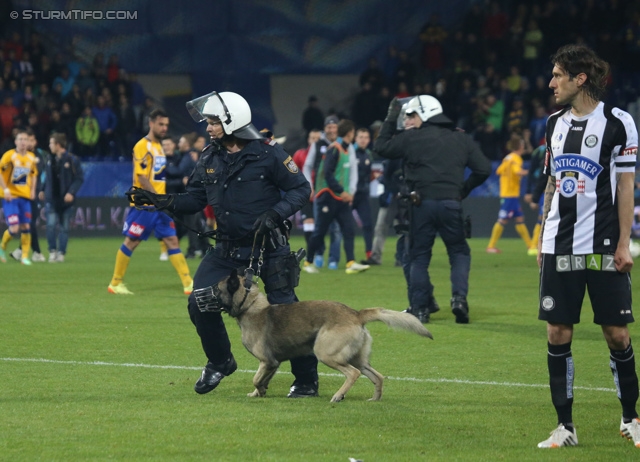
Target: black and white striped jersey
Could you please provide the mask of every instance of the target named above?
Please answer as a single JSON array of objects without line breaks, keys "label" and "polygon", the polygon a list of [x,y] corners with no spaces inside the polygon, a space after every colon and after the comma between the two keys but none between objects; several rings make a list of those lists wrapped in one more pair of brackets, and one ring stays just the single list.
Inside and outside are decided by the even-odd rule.
[{"label": "black and white striped jersey", "polygon": [[619,237],[619,225],[616,198],[617,181],[615,174],[635,171],[638,142],[638,133],[633,120],[627,112],[600,102],[593,112],[583,117],[577,117],[571,114],[570,107],[559,111],[549,117],[546,128],[546,146],[545,173],[556,177],[556,189],[544,228],[542,253],[582,255],[614,253]]}]

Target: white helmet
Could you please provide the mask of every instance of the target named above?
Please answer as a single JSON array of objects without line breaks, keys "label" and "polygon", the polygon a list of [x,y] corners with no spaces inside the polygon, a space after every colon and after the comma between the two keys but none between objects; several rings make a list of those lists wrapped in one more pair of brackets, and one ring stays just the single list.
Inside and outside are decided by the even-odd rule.
[{"label": "white helmet", "polygon": [[214,91],[208,94],[195,99],[186,103],[187,108],[191,116],[196,122],[200,122],[204,120],[208,117],[218,118],[222,123],[223,131],[228,135],[232,134],[238,138],[251,140],[254,139],[262,139],[263,137],[251,123],[251,110],[247,102],[243,97],[236,93],[230,92],[224,92],[218,93]]},{"label": "white helmet", "polygon": [[417,113],[423,122],[440,123],[453,123],[450,119],[443,114],[443,110],[441,104],[436,98],[429,95],[420,95],[411,99],[406,105],[405,114]]}]

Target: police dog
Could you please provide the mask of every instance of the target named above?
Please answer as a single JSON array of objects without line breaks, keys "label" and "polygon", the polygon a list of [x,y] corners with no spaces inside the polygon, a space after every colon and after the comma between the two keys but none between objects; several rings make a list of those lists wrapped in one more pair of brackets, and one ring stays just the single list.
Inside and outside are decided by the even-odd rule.
[{"label": "police dog", "polygon": [[260,362],[258,370],[253,379],[254,391],[247,396],[254,397],[264,397],[270,381],[283,361],[313,353],[324,364],[343,373],[346,377],[345,384],[331,397],[331,402],[340,402],[362,373],[374,383],[375,391],[371,400],[380,400],[383,388],[383,376],[371,367],[369,361],[372,339],[364,324],[373,321],[381,321],[394,328],[400,328],[433,339],[432,335],[414,315],[375,307],[356,311],[341,303],[330,301],[306,301],[288,304],[271,305],[256,284],[238,276],[237,271],[233,270],[230,276],[218,284],[218,296],[224,311],[237,320],[242,333],[242,343]]}]

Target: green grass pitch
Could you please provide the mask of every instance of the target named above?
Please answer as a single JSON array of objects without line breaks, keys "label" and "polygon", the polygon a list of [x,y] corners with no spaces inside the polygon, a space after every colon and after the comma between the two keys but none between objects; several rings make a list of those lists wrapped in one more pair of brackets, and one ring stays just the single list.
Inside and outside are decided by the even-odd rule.
[{"label": "green grass pitch", "polygon": [[[639,458],[640,452],[618,434],[620,411],[609,366],[608,351],[587,299],[572,345],[576,367],[574,415],[580,446],[555,450],[537,450],[537,443],[546,438],[556,423],[547,383],[545,324],[537,320],[538,272],[534,257],[527,257],[523,241],[502,239],[500,255],[485,255],[486,240],[471,239],[472,263],[470,290],[471,324],[457,326],[448,306],[450,293],[448,260],[443,245],[438,240],[430,270],[441,311],[431,317],[432,341],[376,323],[367,325],[374,339],[371,365],[386,377],[383,400],[368,403],[374,388],[367,378],[360,378],[342,403],[330,404],[329,400],[345,379],[335,371],[320,364],[320,398],[294,400],[285,398],[292,380],[288,363],[283,364],[263,399],[247,398],[258,362],[242,347],[237,324],[224,315],[239,369],[212,392],[200,397],[192,389],[206,361],[188,315],[180,281],[169,262],[158,261],[159,247],[154,240],[139,246],[132,259],[125,281],[135,296],[117,296],[106,293],[121,238],[99,239],[71,239],[65,264],[39,263],[27,268],[12,261],[0,265],[0,461],[168,460],[257,461],[348,461],[350,457],[367,461],[449,461],[630,460]],[[357,275],[344,274],[344,255],[340,271],[323,270],[317,276],[303,273],[297,293],[300,299],[334,299],[358,309],[380,306],[399,311],[407,307],[406,289],[400,268],[393,267],[394,238],[388,239],[383,265]],[[364,257],[361,237],[356,244],[357,256]],[[301,247],[302,238],[293,238],[292,248]],[[199,261],[188,260],[193,273]]]}]

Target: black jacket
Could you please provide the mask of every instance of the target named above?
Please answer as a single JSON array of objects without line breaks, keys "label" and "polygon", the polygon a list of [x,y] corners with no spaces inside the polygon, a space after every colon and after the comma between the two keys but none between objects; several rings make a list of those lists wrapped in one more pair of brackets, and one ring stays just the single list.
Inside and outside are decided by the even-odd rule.
[{"label": "black jacket", "polygon": [[168,194],[185,192],[185,187],[182,179],[186,176],[180,166],[182,159],[182,153],[175,152],[175,153],[166,156],[165,174],[166,192]]},{"label": "black jacket", "polygon": [[356,146],[355,149],[356,158],[358,166],[358,178],[357,193],[366,193],[368,196],[370,187],[372,167],[371,166],[372,162],[371,161],[372,157],[369,149],[363,149]]},{"label": "black jacket", "polygon": [[[483,183],[491,174],[491,165],[478,146],[470,137],[462,132],[453,130],[446,126],[425,123],[418,129],[406,130],[395,135],[395,120],[391,122],[385,121],[375,143],[374,150],[382,157],[391,159],[404,158],[405,180],[410,190],[419,192],[422,198],[435,200],[452,199],[460,200],[466,197],[472,189]],[[470,168],[471,173],[465,181],[465,167]]]},{"label": "black jacket", "polygon": [[266,211],[274,209],[283,220],[294,214],[308,202],[311,191],[309,183],[288,154],[275,141],[263,140],[255,140],[246,145],[241,151],[231,154],[212,145],[205,148],[188,182],[185,194],[176,194],[169,211],[179,211],[185,214],[192,214],[200,211],[208,204],[214,208],[219,233],[233,239],[239,240],[251,235],[253,226],[257,218]]},{"label": "black jacket", "polygon": [[[66,208],[72,206],[75,201],[78,192],[84,181],[84,176],[81,164],[79,158],[65,151],[60,158],[54,161],[55,155],[52,154],[48,155],[45,161],[45,177],[43,187],[45,195],[45,203],[49,203],[58,208]],[[54,195],[54,187],[53,183],[54,173],[54,164],[56,170],[58,182],[58,190],[59,194]],[[67,193],[73,194],[74,200],[72,203],[65,203],[63,199]]]}]

